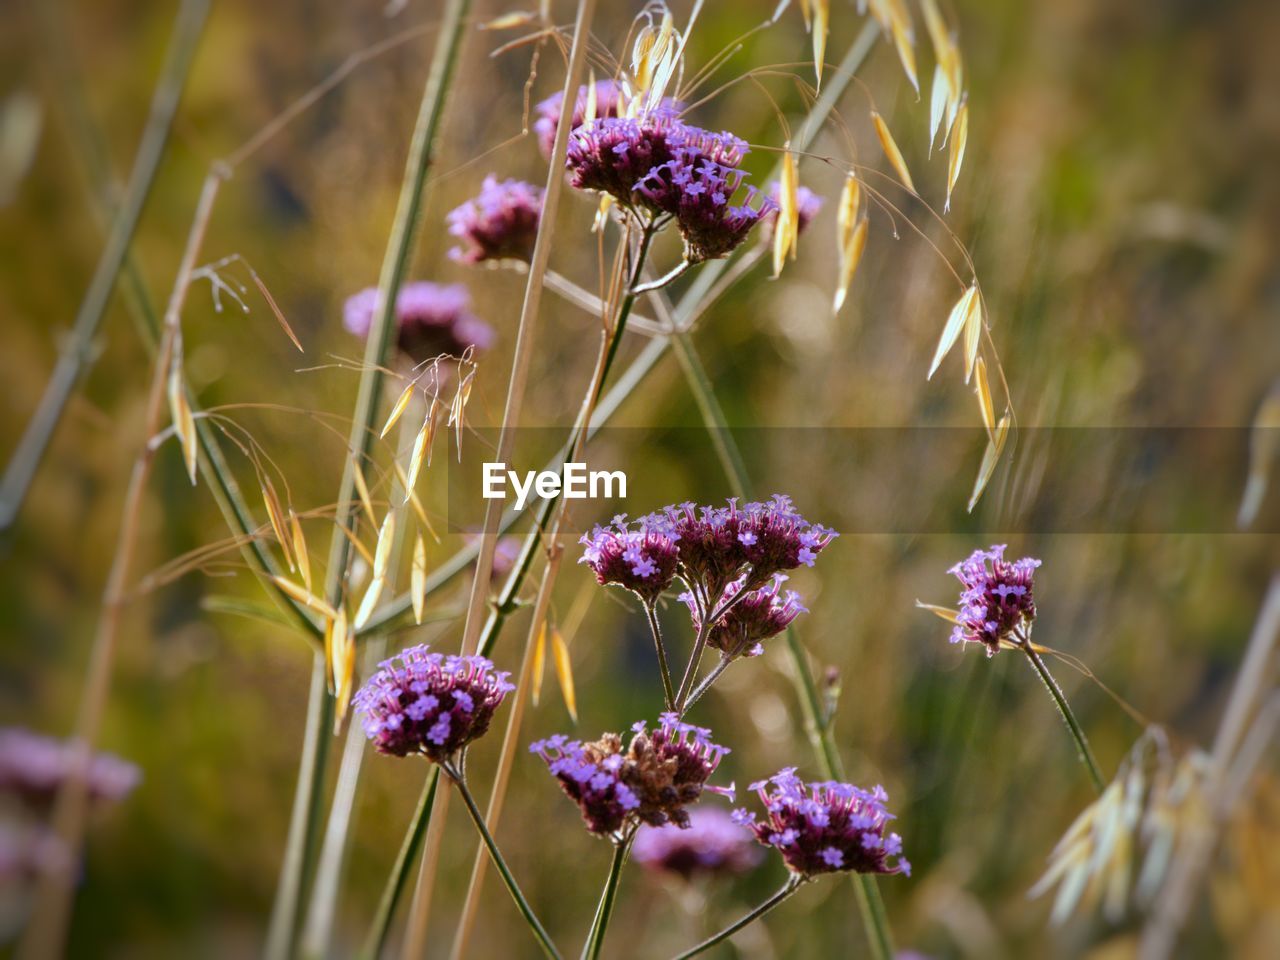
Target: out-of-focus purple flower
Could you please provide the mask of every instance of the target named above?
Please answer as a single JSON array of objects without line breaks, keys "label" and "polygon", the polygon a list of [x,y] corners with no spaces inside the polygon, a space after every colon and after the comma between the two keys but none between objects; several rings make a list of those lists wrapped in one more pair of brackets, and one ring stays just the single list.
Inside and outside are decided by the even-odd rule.
[{"label": "out-of-focus purple flower", "polygon": [[[822,196],[801,185],[797,190],[798,226],[799,233],[803,233],[820,211],[825,201]],[[769,198],[775,203],[775,209],[761,226],[762,240],[767,243],[772,240],[780,207],[779,200],[780,183],[771,180],[768,189]]]},{"label": "out-of-focus purple flower", "polygon": [[[470,346],[481,352],[491,347],[495,337],[493,329],[470,311],[470,294],[464,284],[439,284],[422,281],[403,285],[398,293],[396,306],[397,346],[410,359],[419,362],[444,354],[460,357]],[[344,306],[344,327],[351,333],[364,339],[369,333],[379,301],[378,288],[367,288],[348,298]]]},{"label": "out-of-focus purple flower", "polygon": [[650,733],[644,721],[633,725],[631,741],[624,750],[622,736],[608,732],[596,742],[572,741],[560,734],[531,744],[530,751],[541,756],[567,796],[578,804],[589,832],[619,839],[624,825],[635,822],[658,826],[668,823],[683,827],[690,823],[686,806],[697,801],[705,790],[733,796],[733,786],[723,788],[706,785],[728,749],[710,741],[710,730],[681,722],[674,713],[662,714],[658,728]]},{"label": "out-of-focus purple flower", "polygon": [[989,550],[976,550],[969,558],[949,569],[963,583],[958,620],[951,637],[953,643],[971,642],[984,644],[989,657],[999,650],[1001,642],[1008,639],[1014,632],[1029,628],[1036,615],[1033,593],[1034,574],[1042,561],[1028,557],[1011,562],[1004,559],[1005,544],[991,546]]},{"label": "out-of-focus purple flower", "polygon": [[777,206],[769,198],[748,187],[746,204],[730,204],[746,175],[739,166],[748,149],[745,142],[729,133],[714,133],[682,122],[670,111],[660,109],[645,118],[603,118],[578,127],[571,137],[567,159],[573,187],[609,193],[626,209],[643,209],[654,215],[665,214],[674,217],[685,242],[685,258],[692,263],[725,256],[744,240],[750,229]]},{"label": "out-of-focus purple flower", "polygon": [[63,869],[67,866],[68,859],[65,846],[50,829],[42,824],[0,820],[0,885],[29,880],[41,874]]},{"label": "out-of-focus purple flower", "polygon": [[[69,774],[74,760],[72,743],[38,734],[19,728],[0,728],[0,792],[12,794],[32,806],[42,808],[48,806]],[[91,801],[101,803],[117,803],[128,795],[141,780],[141,772],[137,766],[110,753],[96,752],[90,757],[86,773],[86,789]]]},{"label": "out-of-focus purple flower", "polygon": [[456,208],[447,215],[449,233],[463,241],[463,245],[449,250],[450,258],[460,263],[474,264],[489,260],[514,259],[528,262],[535,244],[543,202],[543,189],[513,178],[501,182],[491,175],[485,178],[479,195]]},{"label": "out-of-focus purple flower", "polygon": [[[548,157],[552,154],[563,96],[561,91],[536,104],[535,111],[537,118],[534,123],[534,130],[541,152]],[[621,88],[614,80],[602,80],[595,83],[595,118],[617,117],[623,108]],[[571,124],[571,131],[577,129],[585,120],[589,97],[587,85],[579,87]]]},{"label": "out-of-focus purple flower", "polygon": [[735,810],[733,816],[736,823],[751,829],[760,843],[778,849],[790,870],[805,877],[837,871],[883,874],[910,874],[910,863],[902,857],[902,839],[897,833],[886,833],[887,824],[894,819],[885,806],[887,795],[879,785],[870,791],[836,781],[806,783],[796,776],[793,768],[786,768],[768,780],[750,785],[759,795],[768,815],[762,822],[746,809]]},{"label": "out-of-focus purple flower", "polygon": [[[505,536],[499,538],[495,546],[491,571],[493,577],[503,577],[510,573],[514,566],[521,550],[521,538],[516,536]],[[468,544],[478,544],[481,538],[481,534],[475,533],[468,533],[463,536]]]},{"label": "out-of-focus purple flower", "polygon": [[379,669],[353,697],[352,704],[362,716],[363,729],[379,752],[402,757],[418,753],[437,763],[449,760],[462,748],[484,734],[506,694],[514,689],[507,672],[496,672],[493,663],[483,656],[450,656],[429,652],[427,645],[416,645],[381,663]]},{"label": "out-of-focus purple flower", "polygon": [[[772,583],[752,591],[732,605],[710,630],[707,639],[708,645],[719,650],[728,658],[759,656],[765,651],[761,642],[779,634],[789,626],[800,613],[808,612],[801,602],[801,596],[794,590],[783,590],[782,585],[788,578],[782,574],[775,574]],[[691,593],[685,592],[679,597],[690,609],[695,631],[701,631],[701,617],[697,602]],[[727,586],[716,605],[723,607],[740,592],[745,581],[740,578]]]},{"label": "out-of-focus purple flower", "polygon": [[638,830],[631,855],[634,860],[653,872],[674,874],[686,879],[698,874],[735,874],[745,872],[760,861],[760,850],[752,841],[752,834],[736,823],[727,812],[714,807],[700,808],[690,811],[688,827],[683,829],[671,824],[660,827],[643,826]]},{"label": "out-of-focus purple flower", "polygon": [[662,515],[650,515],[630,524],[624,515],[617,515],[609,526],[597,525],[579,540],[586,548],[579,562],[588,564],[602,585],[617,585],[636,593],[646,604],[652,604],[671,583],[675,574],[678,556],[677,542],[678,538],[669,519]]}]

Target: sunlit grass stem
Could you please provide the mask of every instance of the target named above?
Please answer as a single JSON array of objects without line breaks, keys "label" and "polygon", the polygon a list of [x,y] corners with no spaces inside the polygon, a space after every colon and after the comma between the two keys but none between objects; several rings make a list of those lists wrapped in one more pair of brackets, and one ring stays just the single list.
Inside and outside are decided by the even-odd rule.
[{"label": "sunlit grass stem", "polygon": [[750,911],[734,923],[708,938],[689,950],[678,955],[674,960],[687,960],[704,952],[729,938],[769,912],[794,894],[804,882],[802,878],[793,874],[783,886],[769,898]]}]

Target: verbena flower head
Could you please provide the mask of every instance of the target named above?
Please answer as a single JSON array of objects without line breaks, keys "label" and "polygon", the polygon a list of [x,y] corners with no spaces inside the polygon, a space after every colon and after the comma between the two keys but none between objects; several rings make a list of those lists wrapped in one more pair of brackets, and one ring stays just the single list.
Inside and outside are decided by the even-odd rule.
[{"label": "verbena flower head", "polygon": [[[444,354],[460,356],[470,347],[484,351],[493,345],[494,330],[470,311],[470,294],[463,284],[437,284],[423,281],[406,284],[399,291],[396,304],[397,347],[416,363]],[[363,338],[369,334],[379,302],[378,288],[367,288],[349,298],[344,305],[344,326],[350,333]]]},{"label": "verbena flower head", "polygon": [[586,548],[579,562],[588,564],[602,585],[617,585],[636,593],[645,603],[652,604],[670,585],[675,575],[678,557],[677,536],[670,521],[663,515],[650,515],[630,524],[624,515],[615,516],[609,526],[597,525],[579,540]]},{"label": "verbena flower head", "polygon": [[[822,196],[801,185],[797,191],[797,216],[799,233],[803,233],[817,216],[825,202]],[[777,220],[778,210],[773,212],[762,225],[762,238],[766,243],[772,239]],[[768,193],[770,198],[779,207],[779,197],[780,185],[778,181],[770,181]]]},{"label": "verbena flower head", "polygon": [[[535,106],[537,118],[534,123],[534,130],[541,152],[548,158],[552,152],[557,131],[563,93],[557,92]],[[625,107],[623,92],[614,80],[602,80],[595,83],[595,118],[617,117]],[[589,97],[587,84],[579,88],[571,123],[571,131],[577,129],[585,120]]]},{"label": "verbena flower head", "polygon": [[758,846],[754,845],[752,834],[736,823],[726,811],[712,807],[690,810],[688,827],[683,829],[671,824],[660,827],[642,826],[637,833],[631,857],[651,872],[672,874],[688,879],[696,875],[731,874],[744,873],[759,862],[761,854]]},{"label": "verbena flower head", "polygon": [[[10,794],[28,805],[42,809],[52,803],[58,791],[70,773],[74,760],[73,743],[18,728],[0,728],[0,793]],[[85,776],[87,792],[91,801],[106,804],[118,802],[131,793],[141,779],[141,771],[137,766],[110,753],[96,751],[90,757]]]},{"label": "verbena flower head", "polygon": [[976,550],[969,558],[949,569],[963,583],[958,620],[951,637],[953,643],[972,642],[984,644],[989,656],[993,656],[1014,631],[1027,627],[1034,621],[1036,610],[1033,595],[1034,573],[1042,561],[1028,557],[1011,562],[1004,559],[1005,545],[992,545],[989,550]]},{"label": "verbena flower head", "polygon": [[886,833],[887,824],[895,817],[884,807],[887,796],[880,786],[871,791],[836,781],[804,783],[790,767],[767,780],[750,785],[758,793],[768,815],[762,820],[743,808],[733,813],[736,822],[751,829],[760,843],[778,849],[789,869],[804,877],[839,871],[880,874],[910,874],[910,863],[902,857],[902,839],[897,833]]},{"label": "verbena flower head", "polygon": [[437,763],[451,759],[459,750],[485,733],[497,708],[514,686],[508,681],[509,673],[496,671],[491,661],[479,655],[459,656],[431,653],[426,645],[416,645],[381,663],[378,670],[354,696],[352,703],[362,718],[363,729],[379,752],[396,756],[422,755]]},{"label": "verbena flower head", "polygon": [[449,258],[461,263],[474,264],[489,260],[507,259],[528,261],[532,255],[542,210],[543,189],[513,178],[501,182],[491,175],[485,178],[480,193],[448,214],[449,233],[463,241],[463,246],[451,248]]},{"label": "verbena flower head", "polygon": [[669,109],[660,108],[645,118],[612,117],[595,120],[574,130],[566,157],[573,187],[609,193],[622,207],[673,216],[685,242],[685,258],[692,263],[725,256],[742,242],[755,225],[777,207],[772,200],[749,187],[745,204],[731,204],[746,175],[738,166],[748,151],[747,143],[729,133],[715,133],[684,123]]},{"label": "verbena flower head", "polygon": [[[781,585],[789,579],[784,574],[775,574],[772,583],[750,592],[738,601],[717,621],[708,634],[707,643],[729,657],[753,657],[764,653],[762,642],[779,634],[789,626],[800,613],[808,612],[801,602],[800,594],[793,590],[783,590]],[[718,606],[723,606],[741,592],[745,580],[741,578],[728,585],[719,600]],[[686,592],[679,597],[690,608],[695,631],[701,630],[701,617],[694,597]]]},{"label": "verbena flower head", "polygon": [[765,585],[775,574],[801,566],[812,566],[818,554],[836,536],[835,532],[819,524],[811,523],[798,513],[789,497],[779,494],[764,502],[752,502],[741,507],[733,497],[723,507],[700,506],[690,503],[668,506],[651,517],[665,518],[677,540],[679,563],[677,573],[685,582],[695,586],[709,603],[720,597],[733,581],[743,575],[745,589],[754,590]]},{"label": "verbena flower head", "polygon": [[596,742],[570,741],[561,734],[532,744],[530,750],[541,756],[567,796],[579,806],[588,829],[594,834],[618,838],[624,826],[636,822],[659,826],[670,822],[682,827],[690,822],[686,806],[697,801],[705,789],[733,797],[733,788],[710,787],[707,782],[729,749],[711,742],[709,730],[681,722],[674,713],[662,714],[658,728],[650,733],[644,721],[633,725],[631,740],[624,750],[622,736],[609,732]]}]

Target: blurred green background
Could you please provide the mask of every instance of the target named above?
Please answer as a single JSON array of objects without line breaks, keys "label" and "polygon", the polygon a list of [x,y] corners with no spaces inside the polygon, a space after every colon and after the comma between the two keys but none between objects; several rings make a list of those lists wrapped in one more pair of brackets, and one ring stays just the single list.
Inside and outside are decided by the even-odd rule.
[{"label": "blurred green background", "polygon": [[[1280,97],[1280,5],[1257,2],[991,2],[955,4],[971,99],[969,155],[947,223],[972,251],[1021,424],[1029,426],[1246,426],[1280,370]],[[940,535],[845,535],[794,582],[812,611],[796,625],[816,667],[842,672],[837,738],[853,780],[886,784],[916,875],[881,883],[899,946],[942,957],[1060,956],[1127,951],[1134,923],[1047,925],[1048,904],[1025,897],[1054,843],[1091,795],[1052,707],[1022,662],[947,645],[947,627],[912,604],[955,600],[949,565],[994,539],[1041,558],[1038,640],[1076,655],[1137,708],[1190,743],[1210,743],[1277,552],[1274,535],[1130,532],[1119,504],[1141,495],[1141,478],[1099,470],[1095,505],[1108,533],[1039,534],[1015,506],[1027,487],[1052,498],[1056,477],[1005,465],[974,515],[963,511],[978,453],[966,462],[918,463],[919,471],[955,476]],[[235,556],[139,596],[130,606],[101,744],[142,765],[146,779],[131,799],[94,825],[71,938],[74,956],[252,956],[261,944],[286,830],[304,716],[309,647],[285,629],[202,611],[206,595],[262,596]],[[432,38],[430,32],[363,66],[255,156],[222,190],[202,259],[240,253],[255,267],[307,348],[299,357],[259,298],[218,313],[199,283],[184,314],[188,374],[204,405],[270,403],[280,408],[228,410],[281,465],[295,505],[323,507],[336,492],[357,375],[325,365],[360,348],[340,327],[343,298],[376,281]],[[694,337],[732,426],[973,426],[977,413],[954,356],[930,384],[923,376],[956,289],[932,245],[878,213],[849,303],[837,318],[829,310],[836,265],[833,201],[801,240],[800,259],[775,283],[759,267],[705,317]],[[19,3],[0,5],[0,95],[33,94],[44,119],[33,163],[0,210],[0,450],[12,450],[42,388],[101,249],[78,147],[53,91],[72,64],[117,173],[128,171],[176,5],[62,0],[53,36]],[[70,730],[130,465],[139,443],[149,364],[119,297],[99,336],[100,354],[56,436],[18,526],[0,553],[0,721],[63,735]],[[354,52],[435,16],[436,3],[413,0],[391,17],[380,0],[220,2],[216,2],[134,250],[155,301],[166,299],[204,172]],[[511,34],[469,33],[412,276],[468,283],[499,344],[482,362],[469,414],[481,426],[499,423],[524,279],[451,264],[442,217],[491,171],[541,182],[545,168],[531,138],[518,138],[531,47],[490,57]],[[520,753],[499,840],[553,934],[572,945],[585,933],[608,859],[536,760]],[[586,590],[593,600],[570,640],[584,737],[655,715],[658,687],[644,621],[569,561],[553,601],[561,623]],[[1269,773],[1227,839],[1216,878],[1188,926],[1187,955],[1276,956],[1279,805]],[[741,784],[791,764],[817,778],[782,648],[734,668],[695,714],[735,750],[722,769]],[[778,885],[783,868],[769,858],[750,876],[695,897],[630,871],[609,939],[613,956],[662,957],[716,928]],[[368,758],[339,920],[337,955],[349,953],[365,930],[426,770],[409,762]],[[886,169],[867,118],[868,91],[893,128],[923,195],[941,208],[946,157],[927,158],[927,99],[917,102],[890,47],[879,42],[839,109],[863,161]],[[669,356],[620,413],[638,441],[608,454],[636,474],[703,478],[719,469],[710,449],[662,439],[660,428],[700,423],[677,364]],[[810,886],[737,945],[744,958],[860,956],[863,937],[848,885]],[[570,424],[596,356],[596,320],[547,294],[525,423]],[[205,487],[190,488],[173,445],[162,449],[144,517],[138,574],[228,535]],[[1058,674],[1109,773],[1141,730],[1096,686],[1062,668]],[[759,86],[740,82],[693,112],[693,121],[775,147],[785,136]],[[455,804],[431,926],[432,956],[445,956],[476,845]],[[566,193],[552,267],[594,288],[597,268],[592,199]],[[706,4],[686,54],[694,69],[773,10],[773,0]],[[834,455],[799,465],[813,478],[797,500],[817,520],[860,496],[862,463]],[[502,888],[489,879],[474,956],[526,956],[532,948]],[[794,9],[726,64],[724,81],[753,66],[804,61],[809,43]],[[603,3],[596,34],[617,56],[638,3]],[[525,739],[572,727],[550,677]],[[1185,471],[1188,514],[1169,529],[1198,531],[1201,511],[1230,515],[1236,503],[1205,503],[1201,476]],[[838,61],[862,25],[852,3],[835,0],[828,60]],[[800,181],[835,201],[841,171],[808,159]],[[502,637],[494,658],[514,669],[528,623],[522,612]],[[804,113],[795,83],[761,78],[793,125]],[[560,86],[561,59],[547,47],[532,89],[535,101]],[[457,623],[398,633],[390,642],[458,643]],[[482,795],[499,741],[496,734],[472,751]],[[436,471],[420,487],[428,510],[443,518],[445,483]],[[947,237],[920,203],[904,209],[933,244]],[[746,458],[762,466],[788,455],[785,434]],[[833,126],[812,152],[847,157],[847,139]],[[569,515],[576,531],[614,512],[587,503]],[[431,600],[443,610],[463,601],[461,580]],[[673,646],[688,642],[675,608],[666,613]],[[763,178],[774,156],[758,150],[746,165]],[[478,2],[477,21],[508,11],[507,3]],[[318,555],[330,532],[319,520],[307,529]],[[463,542],[443,531],[433,564]],[[283,408],[335,414],[336,434],[315,418]]]}]

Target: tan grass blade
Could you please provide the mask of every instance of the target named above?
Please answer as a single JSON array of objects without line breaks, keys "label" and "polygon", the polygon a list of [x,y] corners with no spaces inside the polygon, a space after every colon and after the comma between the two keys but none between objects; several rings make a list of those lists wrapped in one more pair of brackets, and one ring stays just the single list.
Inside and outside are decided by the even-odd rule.
[{"label": "tan grass blade", "polygon": [[915,192],[914,184],[904,158],[885,121],[877,111],[872,111],[872,119],[875,126],[877,135],[883,150],[902,182],[911,192]]},{"label": "tan grass blade", "polygon": [[914,48],[914,40],[908,27],[899,19],[894,18],[891,30],[892,38],[905,74],[918,96],[920,91]]},{"label": "tan grass blade", "polygon": [[539,704],[544,675],[548,627],[545,620],[540,627],[535,642],[532,667],[532,685],[531,696],[532,702],[535,707]]},{"label": "tan grass blade", "polygon": [[553,626],[550,630],[555,669],[566,707],[575,725],[578,719],[574,681],[571,662],[567,646],[562,635],[558,629]]},{"label": "tan grass blade", "polygon": [[984,425],[990,439],[994,437],[995,421],[993,402],[986,370],[986,364],[983,357],[977,356],[975,364],[975,392],[977,396]]},{"label": "tan grass blade", "polygon": [[847,246],[842,246],[839,283],[837,288],[833,305],[834,311],[838,313],[846,300],[848,289],[853,279],[865,248],[868,231],[868,220],[864,218],[857,223]]},{"label": "tan grass blade", "polygon": [[353,629],[360,630],[371,616],[385,586],[395,527],[395,511],[388,510],[380,528],[371,569],[371,579],[352,623]]},{"label": "tan grass blade", "polygon": [[284,315],[264,283],[259,277],[256,272],[250,269],[249,274],[283,330],[297,349],[301,352],[305,352],[303,347]]},{"label": "tan grass blade", "polygon": [[404,389],[395,402],[379,435],[380,439],[385,438],[389,432],[407,408],[413,396],[417,384],[416,380],[410,382]]},{"label": "tan grass blade", "polygon": [[925,603],[917,599],[915,602],[916,607],[930,612],[944,620],[953,624],[957,623],[959,614],[956,610],[940,606]]},{"label": "tan grass blade", "polygon": [[969,382],[979,350],[981,333],[984,321],[983,302],[981,296],[975,296],[970,302],[964,322],[964,351],[965,383]]},{"label": "tan grass blade", "polygon": [[187,400],[180,357],[176,352],[171,362],[168,380],[168,400],[175,433],[179,440],[182,449],[185,468],[192,484],[196,484],[196,470],[198,455],[198,444],[193,415]]},{"label": "tan grass blade", "polygon": [[368,486],[359,460],[353,458],[353,477],[357,493],[361,502],[363,509],[371,527],[377,527],[377,522]]},{"label": "tan grass blade", "polygon": [[788,140],[784,147],[778,193],[779,209],[775,223],[773,242],[773,274],[775,278],[779,276],[788,255],[795,256],[799,217],[798,204],[798,174],[796,161]]},{"label": "tan grass blade", "polygon": [[825,50],[829,32],[830,12],[830,0],[813,0],[812,19],[812,39],[816,84],[817,88],[821,88],[822,74],[825,58]]},{"label": "tan grass blade", "polygon": [[409,461],[408,475],[402,481],[405,488],[405,501],[409,499],[415,487],[425,456],[429,435],[431,431],[431,420],[429,415],[424,421],[416,436]]},{"label": "tan grass blade", "polygon": [[411,594],[415,623],[420,625],[422,621],[426,595],[426,553],[425,546],[421,533],[416,533],[411,571]]},{"label": "tan grass blade", "polygon": [[1001,419],[996,429],[994,437],[989,440],[975,483],[967,508],[971,512],[976,505],[992,476],[1007,438],[1008,429],[1010,424],[1010,417],[1007,412]]},{"label": "tan grass blade", "polygon": [[499,16],[481,24],[476,28],[483,31],[491,31],[511,29],[528,24],[537,19],[537,13],[530,11],[513,11]]},{"label": "tan grass blade", "polygon": [[313,589],[312,572],[308,550],[304,532],[297,514],[290,508],[289,513],[289,521],[292,546],[297,570],[300,572],[304,585],[309,592]]},{"label": "tan grass blade", "polygon": [[287,531],[284,513],[273,485],[268,478],[260,489],[274,535],[280,545],[291,571],[297,569],[291,550],[292,538]]},{"label": "tan grass blade", "polygon": [[950,134],[947,194],[944,206],[944,211],[949,211],[951,196],[960,173],[967,143],[968,129],[968,112],[967,103],[961,103]]},{"label": "tan grass blade", "polygon": [[954,345],[964,327],[977,292],[976,283],[969,287],[953,307],[943,330],[926,378],[931,379],[945,357]]},{"label": "tan grass blade", "polygon": [[337,614],[334,607],[321,598],[313,594],[305,588],[282,576],[271,576],[272,581],[278,586],[280,590],[292,599],[331,620],[336,618]]}]

